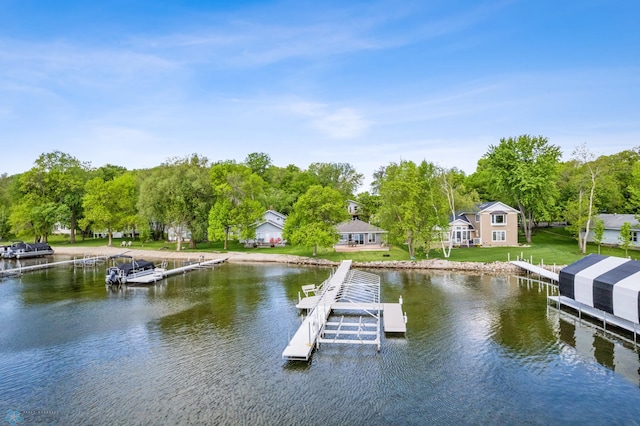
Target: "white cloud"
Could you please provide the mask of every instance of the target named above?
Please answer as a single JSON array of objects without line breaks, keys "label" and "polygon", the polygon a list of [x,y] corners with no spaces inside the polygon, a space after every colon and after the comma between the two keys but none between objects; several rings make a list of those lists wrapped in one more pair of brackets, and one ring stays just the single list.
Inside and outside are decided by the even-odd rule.
[{"label": "white cloud", "polygon": [[352,139],[360,137],[364,135],[373,123],[373,122],[365,118],[364,114],[353,108],[347,107],[333,107],[326,104],[306,101],[294,101],[286,105],[285,109],[297,115],[308,118],[308,125],[319,131],[326,136],[332,139]]}]

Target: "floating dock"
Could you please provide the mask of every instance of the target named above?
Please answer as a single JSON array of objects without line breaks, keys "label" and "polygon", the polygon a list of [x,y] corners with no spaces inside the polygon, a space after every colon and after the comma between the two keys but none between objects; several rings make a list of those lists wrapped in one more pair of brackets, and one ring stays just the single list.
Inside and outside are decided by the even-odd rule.
[{"label": "floating dock", "polygon": [[[343,261],[332,276],[316,289],[308,285],[303,287],[306,297],[301,299],[295,307],[307,310],[308,314],[283,352],[282,357],[289,360],[309,360],[314,348],[323,343],[356,344],[365,344],[376,345],[380,351],[380,317],[384,315],[384,331],[391,333],[406,333],[406,316],[402,314],[401,303],[380,303],[380,277],[366,272],[350,270],[352,261]],[[312,292],[316,292],[315,296],[308,296]]]},{"label": "floating dock", "polygon": [[159,268],[155,268],[152,274],[149,274],[137,277],[127,278],[127,284],[133,283],[134,284],[151,284],[170,276],[195,270],[208,268],[227,260],[227,256],[226,258],[221,258],[204,261],[195,262],[181,267],[171,269]]}]

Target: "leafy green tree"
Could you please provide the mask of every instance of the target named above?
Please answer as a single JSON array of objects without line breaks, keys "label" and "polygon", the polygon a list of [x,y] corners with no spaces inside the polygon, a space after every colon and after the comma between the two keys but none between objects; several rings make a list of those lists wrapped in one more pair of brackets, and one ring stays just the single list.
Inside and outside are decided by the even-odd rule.
[{"label": "leafy green tree", "polygon": [[268,168],[265,175],[264,205],[286,215],[292,212],[294,203],[296,202],[300,195],[304,194],[311,186],[318,184],[318,180],[316,176],[309,172],[305,171],[294,165],[289,165],[283,168],[273,166]]},{"label": "leafy green tree", "polygon": [[475,172],[466,177],[464,184],[468,191],[475,191],[479,199],[483,201],[493,201],[505,199],[506,195],[499,190],[493,177],[493,174],[486,156],[478,160]]},{"label": "leafy green tree", "polygon": [[589,234],[596,201],[596,188],[599,183],[599,176],[601,172],[599,165],[594,160],[594,155],[587,150],[585,143],[574,150],[573,155],[575,161],[574,163],[577,171],[575,175],[578,200],[569,200],[567,207],[567,217],[570,218],[571,227],[578,236],[579,247],[582,253],[586,253],[587,241],[587,235]]},{"label": "leafy green tree", "polygon": [[99,177],[105,181],[110,181],[119,176],[127,172],[126,168],[121,166],[110,164],[105,165],[101,166],[91,172],[91,178]]},{"label": "leafy green tree", "polygon": [[600,254],[600,250],[604,235],[605,229],[605,225],[603,220],[597,220],[595,224],[593,232],[594,234],[594,242],[597,244],[598,248],[598,254]]},{"label": "leafy green tree", "polygon": [[342,194],[336,189],[314,185],[307,190],[297,201],[294,206],[293,211],[288,217],[284,227],[283,236],[288,242],[294,245],[302,245],[308,247],[313,247],[313,256],[316,256],[318,247],[329,247],[338,242],[339,238],[336,225],[348,219],[348,214],[346,206],[346,201]]},{"label": "leafy green tree", "polygon": [[[190,243],[190,248],[196,248],[197,240],[205,240],[208,223],[208,214],[213,202],[213,191],[209,175],[209,163],[206,158],[194,154],[190,157],[174,160],[168,163],[170,173],[168,178],[163,183],[162,187],[168,200],[167,220],[176,229],[183,226],[187,228],[191,234]],[[177,232],[178,238],[177,250],[181,250],[181,232]]]},{"label": "leafy green tree", "polygon": [[15,177],[9,177],[6,173],[0,174],[0,241],[9,234],[10,230],[9,216],[11,211],[11,205],[13,204],[13,200],[11,196],[11,189],[16,180]]},{"label": "leafy green tree", "polygon": [[505,194],[508,203],[515,203],[520,213],[522,226],[527,243],[531,243],[531,231],[537,216],[549,215],[549,206],[554,206],[557,196],[556,178],[561,151],[559,147],[549,144],[547,138],[541,136],[533,137],[525,134],[516,138],[503,138],[497,146],[491,145],[485,157],[487,161],[487,166],[492,174],[492,179],[500,193]]},{"label": "leafy green tree", "polygon": [[272,165],[272,161],[269,155],[265,153],[249,153],[243,163],[248,166],[252,172],[264,179],[267,171]]},{"label": "leafy green tree", "polygon": [[348,163],[312,163],[309,167],[309,172],[316,176],[319,184],[322,186],[334,188],[342,194],[344,199],[352,198],[363,181],[364,176],[356,171],[354,167]]},{"label": "leafy green tree", "polygon": [[142,229],[148,231],[148,238],[155,241],[162,240],[165,236],[165,230],[166,226],[169,222],[168,213],[170,200],[165,195],[165,187],[169,185],[164,182],[170,179],[170,168],[166,163],[152,169],[143,171],[138,174],[139,190],[139,196],[137,202],[137,226],[141,231],[141,239],[142,237]]},{"label": "leafy green tree", "polygon": [[177,237],[177,251],[182,249],[183,234],[188,230],[190,234],[190,248],[197,248],[197,242],[206,239],[209,211],[213,202],[213,192],[209,176],[209,163],[206,157],[202,157],[196,154],[187,157],[170,159],[161,165],[140,175],[140,194],[137,205],[138,211],[137,222],[144,228],[148,228],[152,238],[156,240],[164,236],[165,226],[171,226]]},{"label": "leafy green tree", "polygon": [[380,205],[380,197],[377,195],[372,195],[368,192],[365,191],[357,195],[355,200],[359,205],[358,215],[360,220],[371,223],[377,226],[379,224],[378,213],[377,215]]},{"label": "leafy green tree", "polygon": [[627,189],[629,194],[629,199],[628,203],[630,207],[630,210],[638,216],[640,216],[640,161],[633,165],[631,172],[631,178],[629,182]]},{"label": "leafy green tree", "polygon": [[[455,218],[458,210],[465,210],[470,211],[472,207],[478,203],[478,197],[475,190],[467,191],[465,187],[465,174],[454,168],[449,170],[441,169],[438,171],[441,181],[442,189],[447,201],[447,212],[450,218]],[[454,238],[448,238],[449,245],[445,247],[444,233],[441,233],[441,241],[445,258],[449,258]]]},{"label": "leafy green tree", "polygon": [[429,249],[436,235],[448,225],[448,213],[449,209],[442,187],[437,167],[431,163],[424,161],[418,166],[411,161],[402,161],[398,163],[390,163],[386,168],[383,176],[380,180],[379,190],[381,206],[379,210],[381,225],[389,231],[389,239],[396,244],[406,244],[411,258],[415,258],[416,249],[421,248]]},{"label": "leafy green tree", "polygon": [[22,214],[27,214],[19,219],[14,216],[14,222],[18,228],[25,228],[19,224],[31,223],[33,232],[42,236],[45,240],[56,222],[61,222],[69,226],[71,232],[69,241],[74,244],[78,218],[82,215],[82,201],[84,186],[88,178],[89,166],[68,154],[58,151],[41,154],[35,162],[34,167],[20,176],[20,189],[23,195],[22,202],[27,203],[31,208],[21,210]]},{"label": "leafy green tree", "polygon": [[209,212],[208,231],[211,238],[224,241],[224,249],[226,250],[231,233],[237,231],[241,239],[252,239],[255,235],[255,224],[263,216],[265,208],[259,200],[263,194],[264,182],[261,177],[251,171],[249,167],[243,164],[237,164],[233,162],[221,162],[213,165],[210,172],[211,182],[215,196],[215,202]]},{"label": "leafy green tree", "polygon": [[85,211],[85,216],[81,221],[81,226],[86,227],[91,226],[95,229],[106,229],[108,234],[108,245],[112,246],[112,236],[114,231],[130,226],[136,221],[136,192],[135,179],[132,173],[128,172],[106,182],[99,176],[88,181],[85,188],[85,194],[83,200],[83,207]]},{"label": "leafy green tree", "polygon": [[628,222],[624,222],[622,226],[621,226],[619,238],[620,247],[625,250],[625,256],[628,256],[628,250],[631,244],[632,239],[631,224]]}]

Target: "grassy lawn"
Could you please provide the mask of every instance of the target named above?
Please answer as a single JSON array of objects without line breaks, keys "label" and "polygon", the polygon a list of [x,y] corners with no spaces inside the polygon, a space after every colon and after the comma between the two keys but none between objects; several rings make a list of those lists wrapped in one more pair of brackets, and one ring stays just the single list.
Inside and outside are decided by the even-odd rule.
[{"label": "grassy lawn", "polygon": [[[549,265],[554,264],[562,265],[571,263],[583,257],[582,253],[578,250],[577,240],[562,228],[543,228],[536,231],[532,238],[532,244],[528,246],[522,245],[518,247],[489,247],[454,248],[449,259],[453,261],[488,262],[514,260],[521,256],[528,261],[532,259],[534,264],[544,263]],[[375,251],[371,252],[335,252],[334,248],[324,249],[318,249],[318,258],[339,261],[347,259],[364,262],[375,261],[409,260],[408,252],[404,246],[392,246],[388,252]],[[312,257],[312,248],[296,246],[256,248],[247,248],[235,241],[229,241],[227,251],[232,251],[252,253],[262,253],[285,254]],[[176,250],[176,244],[159,241],[142,243],[138,241],[133,241],[132,248],[152,250],[165,250],[172,251]],[[183,252],[225,252],[222,242],[198,243],[197,249],[188,249],[188,243],[183,245]],[[107,245],[107,240],[89,238],[83,241],[79,239],[74,246],[83,247],[97,247]],[[608,247],[601,247],[601,254],[614,256],[625,257],[624,250]],[[53,245],[69,245],[68,237],[52,236],[48,241]],[[436,258],[445,259],[441,249],[432,249],[428,254],[428,258]],[[628,255],[633,259],[640,259],[640,250],[629,250]],[[597,253],[597,246],[590,244],[587,248],[587,253]],[[113,245],[119,247],[122,239],[113,239]],[[417,260],[425,259],[426,255],[422,254]],[[521,235],[520,241],[525,241]]]}]

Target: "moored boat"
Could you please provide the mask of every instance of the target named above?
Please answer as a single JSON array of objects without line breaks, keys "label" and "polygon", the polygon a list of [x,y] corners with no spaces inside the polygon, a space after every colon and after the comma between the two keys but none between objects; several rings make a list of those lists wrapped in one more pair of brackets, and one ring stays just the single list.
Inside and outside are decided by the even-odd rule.
[{"label": "moored boat", "polygon": [[54,254],[54,251],[48,243],[27,243],[20,241],[12,243],[7,249],[3,251],[3,257],[10,259],[21,259],[46,256]]},{"label": "moored boat", "polygon": [[125,284],[131,279],[153,274],[156,267],[152,262],[141,259],[135,259],[131,256],[125,255],[117,255],[109,257],[113,265],[107,268],[105,279],[106,284],[113,285]]}]

